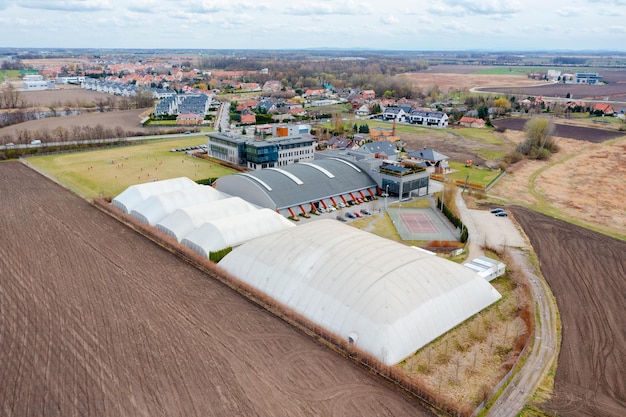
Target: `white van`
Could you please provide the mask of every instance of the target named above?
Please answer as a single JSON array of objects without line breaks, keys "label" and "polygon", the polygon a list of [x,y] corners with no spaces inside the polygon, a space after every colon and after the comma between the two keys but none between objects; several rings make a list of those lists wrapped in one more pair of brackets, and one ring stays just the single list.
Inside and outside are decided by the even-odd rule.
[{"label": "white van", "polygon": [[33,140],[29,143],[32,145],[40,145],[42,143],[41,140]]}]

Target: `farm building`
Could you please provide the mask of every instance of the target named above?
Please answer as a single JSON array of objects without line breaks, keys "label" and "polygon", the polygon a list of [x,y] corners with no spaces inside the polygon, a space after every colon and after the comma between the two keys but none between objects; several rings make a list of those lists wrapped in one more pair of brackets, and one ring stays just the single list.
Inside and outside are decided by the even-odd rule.
[{"label": "farm building", "polygon": [[500,295],[490,284],[468,268],[331,220],[320,220],[266,235],[237,247],[220,261],[219,265],[237,278],[359,349],[372,355],[387,365],[396,364],[430,342],[499,299]]},{"label": "farm building", "polygon": [[194,205],[219,200],[225,198],[223,194],[211,187],[207,186],[197,185],[197,186],[169,192],[152,195],[132,209],[130,214],[142,222],[154,226],[160,221],[177,209]]},{"label": "farm building", "polygon": [[259,209],[239,197],[229,197],[223,199],[179,208],[156,224],[157,229],[166,234],[175,237],[179,242],[191,232],[207,222],[230,216],[251,212]]},{"label": "farm building", "polygon": [[113,199],[112,204],[129,215],[135,207],[148,198],[154,195],[180,190],[193,187],[201,187],[197,183],[190,179],[185,177],[144,183],[131,186]]},{"label": "farm building", "polygon": [[267,209],[260,209],[247,213],[243,213],[206,222],[183,238],[181,242],[203,256],[208,257],[210,253],[230,247],[234,247],[253,239],[286,229],[295,228],[294,224],[274,211]]}]

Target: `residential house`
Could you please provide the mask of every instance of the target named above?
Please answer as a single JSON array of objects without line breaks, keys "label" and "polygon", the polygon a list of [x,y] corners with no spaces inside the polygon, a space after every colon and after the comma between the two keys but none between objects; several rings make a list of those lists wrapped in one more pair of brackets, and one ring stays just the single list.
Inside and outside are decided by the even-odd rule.
[{"label": "residential house", "polygon": [[353,142],[351,139],[340,137],[334,136],[326,142],[326,144],[327,148],[334,149],[351,149],[353,146]]},{"label": "residential house", "polygon": [[449,170],[450,168],[448,161],[449,157],[434,150],[425,147],[420,150],[413,151],[406,154],[407,158],[414,160],[418,162],[422,162],[428,167],[427,169],[431,172],[439,173],[443,173]]},{"label": "residential house", "polygon": [[324,96],[325,92],[325,90],[323,89],[307,89],[304,94],[301,95],[306,98],[311,97],[320,97]]},{"label": "residential house", "polygon": [[459,120],[458,124],[461,126],[465,127],[480,128],[484,128],[485,126],[485,120],[479,118],[464,116]]},{"label": "residential house", "polygon": [[369,106],[366,104],[362,104],[357,110],[356,108],[355,114],[358,116],[366,116],[370,114],[371,113],[370,110]]},{"label": "residential house", "polygon": [[596,103],[594,107],[594,113],[600,113],[604,115],[613,115],[615,112],[611,105],[604,103]]},{"label": "residential house", "polygon": [[198,125],[202,123],[204,119],[204,117],[200,115],[192,113],[182,113],[177,116],[176,120],[177,124],[182,125]]},{"label": "residential house", "polygon": [[277,80],[267,80],[263,85],[262,90],[268,92],[276,92],[282,90],[283,87],[281,82]]},{"label": "residential house", "polygon": [[256,122],[256,116],[254,112],[247,108],[245,108],[241,113],[241,124],[255,124]]},{"label": "residential house", "polygon": [[448,122],[449,118],[447,114],[443,112],[437,111],[432,111],[412,110],[409,115],[409,119],[410,123],[414,124],[418,124],[426,126],[437,127],[444,128],[448,126]]},{"label": "residential house", "polygon": [[376,155],[377,158],[386,159],[394,161],[397,161],[398,157],[398,151],[394,143],[390,141],[382,141],[378,142],[374,142],[364,143],[358,150],[370,152],[372,154]]},{"label": "residential house", "polygon": [[383,116],[383,120],[395,120],[399,122],[405,122],[409,116],[411,112],[411,108],[407,106],[397,106],[393,107],[388,107],[384,109]]},{"label": "residential house", "polygon": [[366,100],[371,100],[375,99],[376,95],[374,90],[363,90],[361,93],[362,98]]}]

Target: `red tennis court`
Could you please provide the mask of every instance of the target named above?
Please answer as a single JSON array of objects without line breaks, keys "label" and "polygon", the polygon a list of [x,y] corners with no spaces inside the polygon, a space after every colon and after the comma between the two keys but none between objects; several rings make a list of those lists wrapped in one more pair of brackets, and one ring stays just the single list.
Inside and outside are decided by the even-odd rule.
[{"label": "red tennis court", "polygon": [[438,229],[431,219],[426,213],[420,212],[400,212],[399,215],[400,218],[403,222],[409,233],[416,234],[431,234],[438,233]]}]

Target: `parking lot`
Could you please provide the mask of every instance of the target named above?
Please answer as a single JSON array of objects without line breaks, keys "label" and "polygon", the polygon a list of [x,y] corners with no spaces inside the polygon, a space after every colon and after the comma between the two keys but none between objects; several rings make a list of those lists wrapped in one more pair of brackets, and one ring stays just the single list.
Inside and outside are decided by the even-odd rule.
[{"label": "parking lot", "polygon": [[[330,207],[317,214],[308,213],[309,219],[298,215],[299,223],[313,221],[321,219],[334,219],[345,223],[365,217],[384,213],[384,198],[378,197],[379,198],[368,201],[364,201],[361,203],[356,203],[353,205],[348,205],[340,202],[337,207]],[[389,204],[398,200],[389,198],[387,202]]]}]

